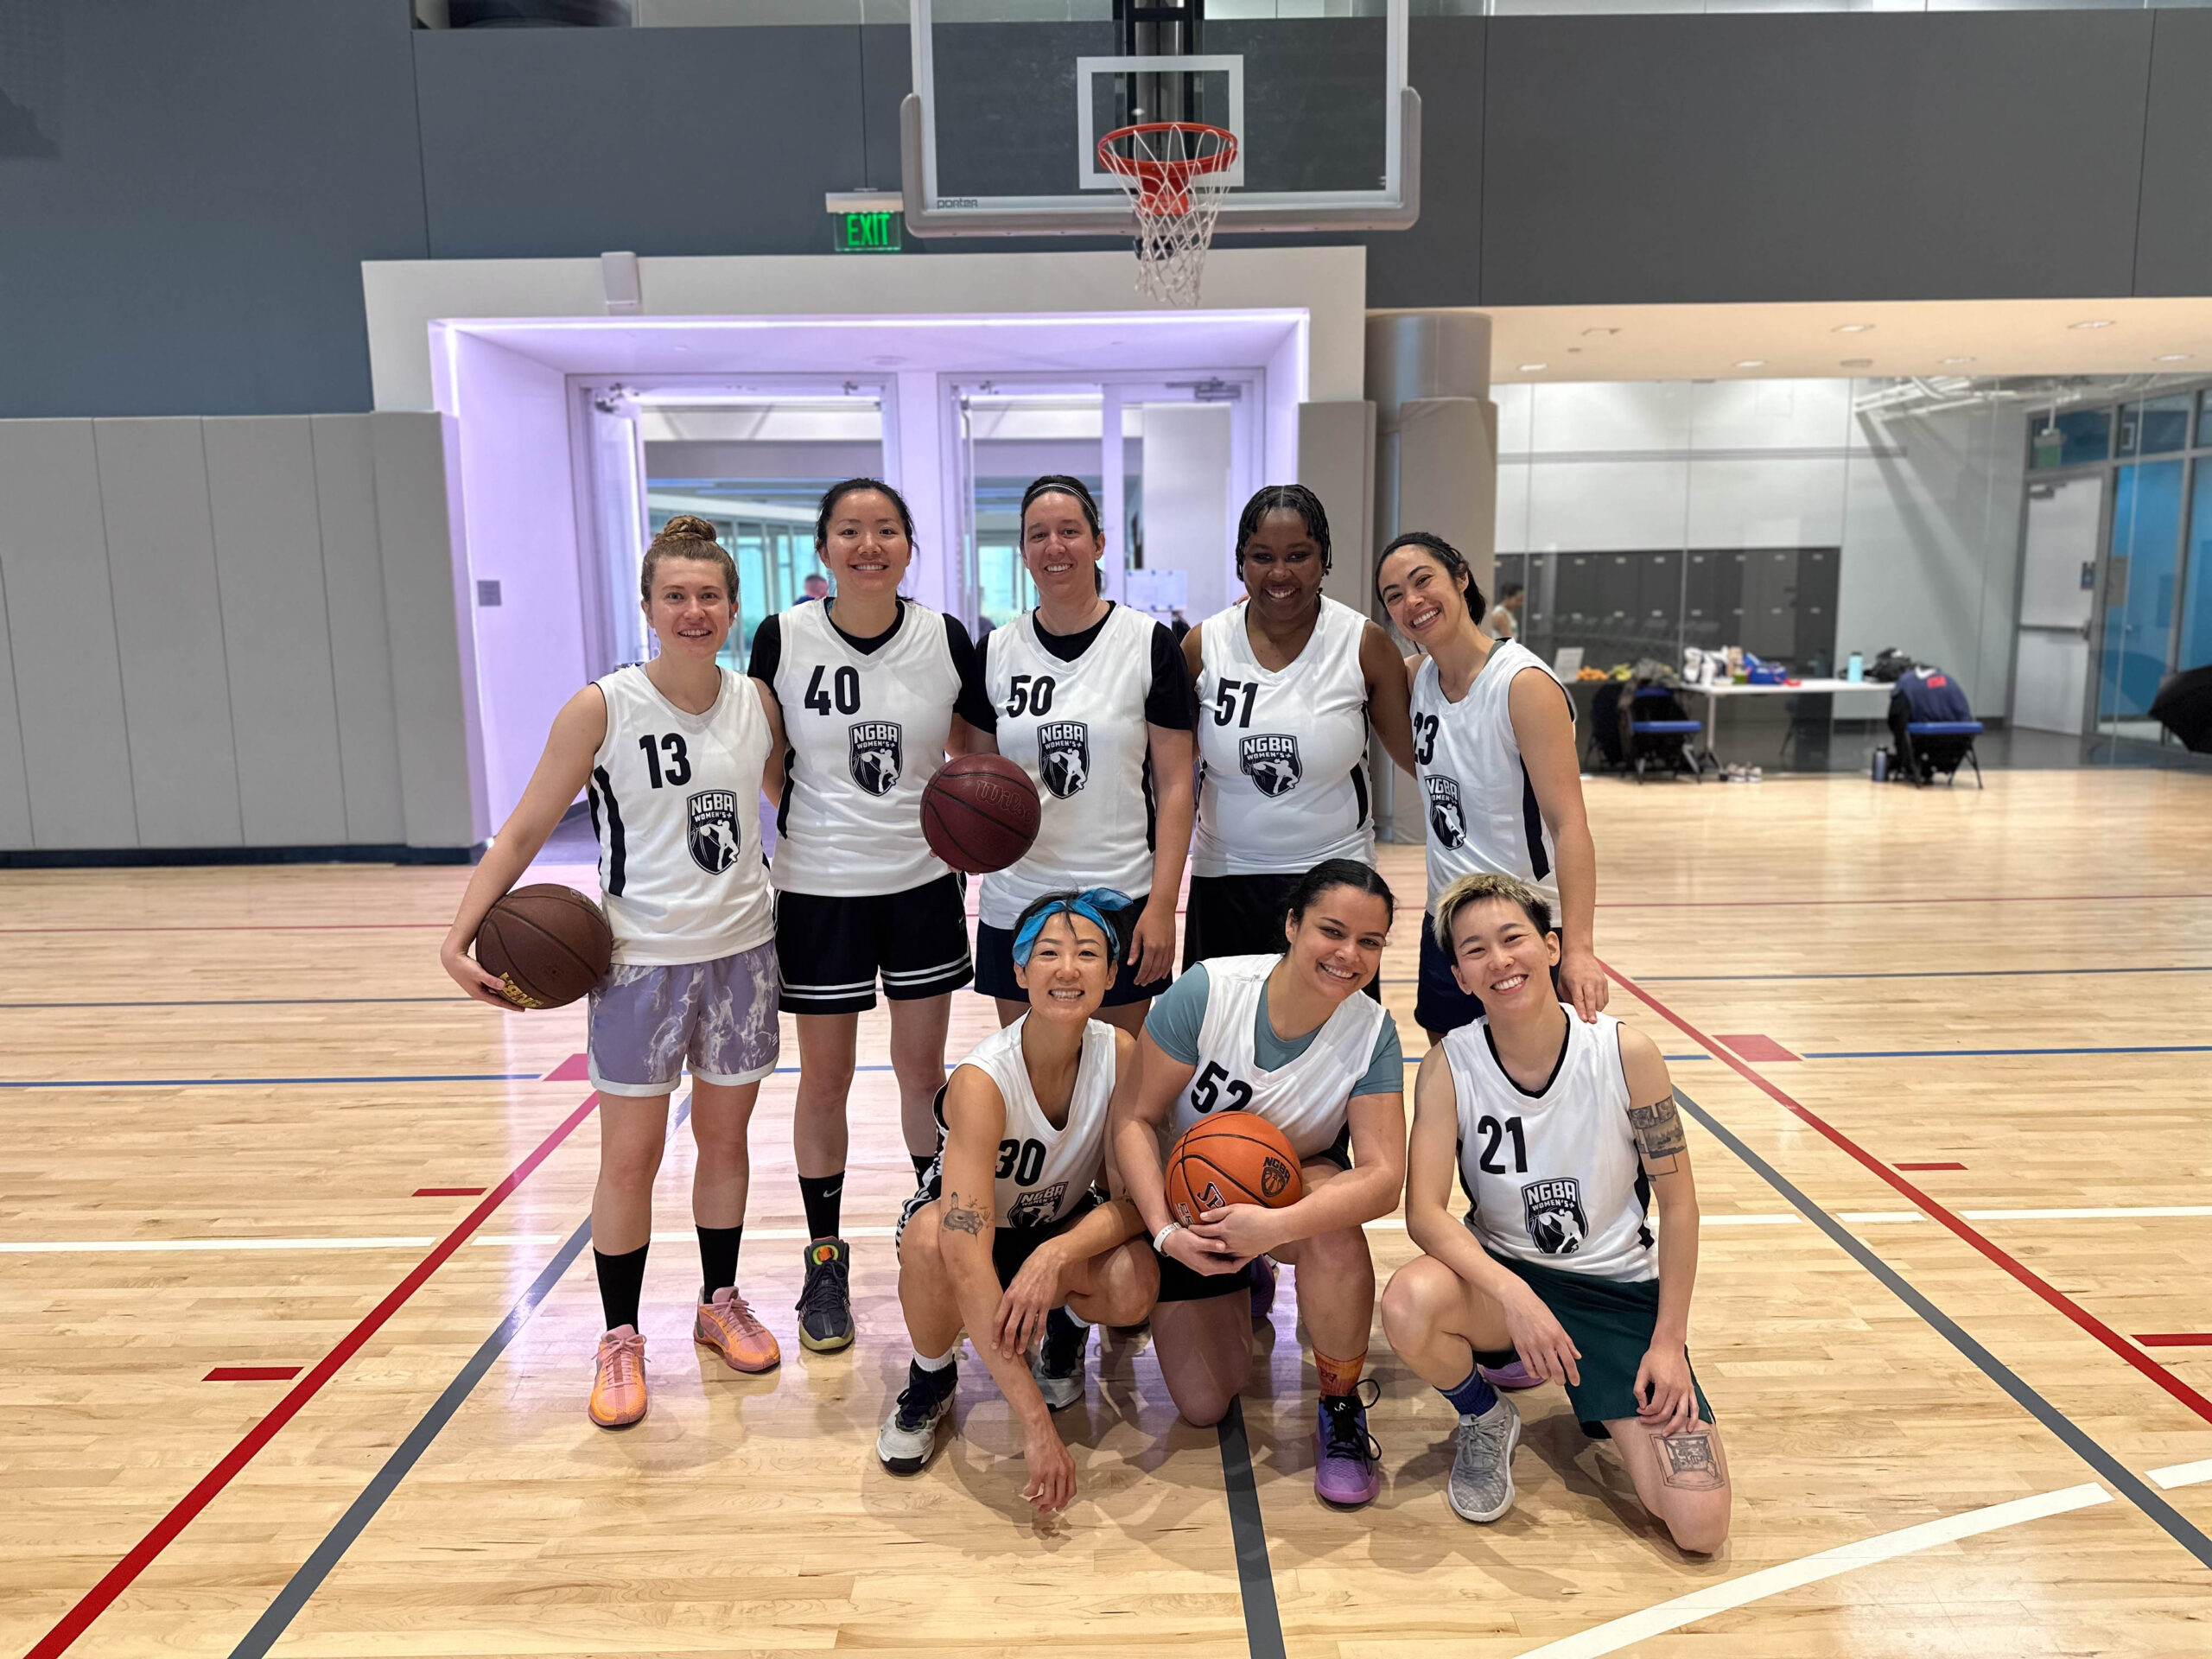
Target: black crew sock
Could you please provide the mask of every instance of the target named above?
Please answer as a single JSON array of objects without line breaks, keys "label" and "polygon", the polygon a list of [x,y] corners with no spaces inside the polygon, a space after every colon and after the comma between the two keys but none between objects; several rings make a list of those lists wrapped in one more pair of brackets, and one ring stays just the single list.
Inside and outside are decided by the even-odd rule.
[{"label": "black crew sock", "polygon": [[912,1163],[918,1182],[923,1179],[936,1160],[936,1154],[914,1154],[910,1153],[910,1159]]},{"label": "black crew sock", "polygon": [[710,1301],[715,1291],[727,1287],[734,1287],[743,1228],[741,1224],[729,1228],[696,1227],[702,1268],[702,1303]]},{"label": "black crew sock", "polygon": [[594,1249],[594,1256],[607,1330],[613,1330],[626,1325],[635,1328],[639,1324],[642,1285],[650,1244],[624,1254],[610,1255]]},{"label": "black crew sock", "polygon": [[845,1172],[842,1170],[824,1177],[799,1176],[798,1179],[810,1239],[826,1239],[838,1236]]}]

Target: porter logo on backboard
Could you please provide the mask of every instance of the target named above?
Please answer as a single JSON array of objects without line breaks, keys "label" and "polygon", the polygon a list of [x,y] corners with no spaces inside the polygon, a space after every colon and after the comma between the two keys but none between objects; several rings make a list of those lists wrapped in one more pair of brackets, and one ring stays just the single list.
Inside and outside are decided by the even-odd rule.
[{"label": "porter logo on backboard", "polygon": [[1293,791],[1303,778],[1297,737],[1290,734],[1256,734],[1243,736],[1240,742],[1240,767],[1265,797],[1280,798]]},{"label": "porter logo on backboard", "polygon": [[1454,779],[1432,773],[1422,779],[1428,803],[1428,815],[1431,831],[1440,846],[1447,850],[1459,849],[1465,843],[1465,832],[1459,785]]},{"label": "porter logo on backboard", "polygon": [[856,721],[849,728],[849,770],[853,780],[865,791],[878,797],[887,795],[899,780],[902,754],[901,726],[898,721]]},{"label": "porter logo on backboard", "polygon": [[1087,784],[1090,762],[1086,722],[1074,721],[1042,722],[1038,728],[1039,764],[1042,779],[1056,798],[1065,799],[1082,791]]},{"label": "porter logo on backboard", "polygon": [[1588,1235],[1588,1224],[1580,1196],[1579,1181],[1573,1178],[1554,1178],[1525,1185],[1522,1188],[1525,1222],[1529,1236],[1544,1255],[1560,1255],[1575,1253]]},{"label": "porter logo on backboard", "polygon": [[728,870],[738,860],[740,849],[738,830],[738,798],[734,792],[717,790],[696,792],[688,798],[688,848],[696,864],[712,875]]}]

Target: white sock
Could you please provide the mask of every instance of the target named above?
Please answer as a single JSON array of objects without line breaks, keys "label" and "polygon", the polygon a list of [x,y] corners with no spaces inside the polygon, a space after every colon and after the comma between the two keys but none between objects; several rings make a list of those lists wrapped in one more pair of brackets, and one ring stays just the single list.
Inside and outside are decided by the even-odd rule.
[{"label": "white sock", "polygon": [[957,1339],[952,1346],[941,1355],[934,1357],[922,1356],[916,1351],[913,1363],[925,1372],[934,1373],[940,1371],[953,1364],[957,1356],[959,1344]]},{"label": "white sock", "polygon": [[1059,1310],[1066,1318],[1081,1328],[1086,1329],[1090,1327],[1091,1322],[1085,1319],[1073,1309],[1072,1305],[1064,1304]]}]

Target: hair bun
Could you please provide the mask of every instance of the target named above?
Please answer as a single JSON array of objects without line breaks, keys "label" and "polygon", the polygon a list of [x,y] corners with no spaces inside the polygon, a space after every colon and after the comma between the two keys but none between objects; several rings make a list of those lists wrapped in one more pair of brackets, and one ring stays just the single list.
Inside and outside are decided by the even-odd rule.
[{"label": "hair bun", "polygon": [[717,530],[710,522],[696,515],[681,513],[669,519],[655,538],[683,537],[718,542]]}]

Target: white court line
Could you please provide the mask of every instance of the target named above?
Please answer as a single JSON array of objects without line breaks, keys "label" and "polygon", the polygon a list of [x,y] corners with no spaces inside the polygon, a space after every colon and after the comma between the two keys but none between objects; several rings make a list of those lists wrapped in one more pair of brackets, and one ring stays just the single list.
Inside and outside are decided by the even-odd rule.
[{"label": "white court line", "polygon": [[1520,1659],[1593,1659],[1759,1599],[1858,1569],[1980,1534],[2112,1501],[2101,1484],[2088,1484],[1967,1511],[1834,1548],[1714,1585],[1525,1652]]},{"label": "white court line", "polygon": [[39,1241],[0,1243],[0,1254],[54,1253],[200,1252],[244,1250],[427,1248],[438,1243],[434,1236],[364,1237],[263,1237],[125,1241]]},{"label": "white court line", "polygon": [[2212,1480],[2212,1459],[2147,1471],[2147,1478],[2166,1491]]}]

